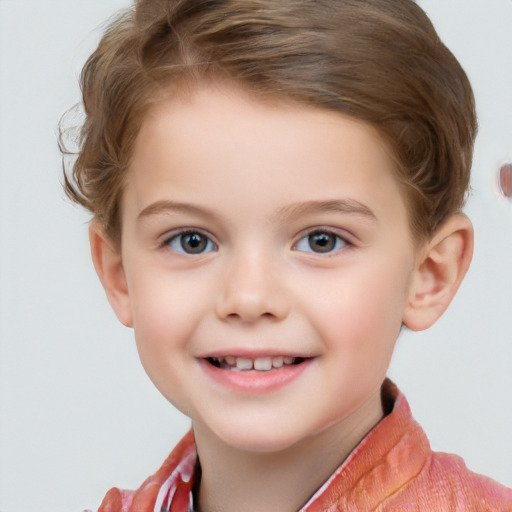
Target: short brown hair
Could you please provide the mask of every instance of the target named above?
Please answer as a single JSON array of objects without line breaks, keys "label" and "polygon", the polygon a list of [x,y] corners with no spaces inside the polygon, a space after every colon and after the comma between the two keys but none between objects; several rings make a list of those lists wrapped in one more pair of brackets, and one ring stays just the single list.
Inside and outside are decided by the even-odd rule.
[{"label": "short brown hair", "polygon": [[456,59],[440,40],[425,13],[411,0],[139,0],[133,8],[122,13],[110,23],[98,47],[88,60],[81,74],[81,84],[86,118],[81,129],[80,148],[71,175],[65,174],[65,190],[71,198],[88,209],[103,222],[107,234],[115,241],[120,242],[120,201],[135,139],[148,106],[158,101],[162,91],[174,90],[211,80],[226,80],[259,97],[280,98],[342,113],[367,122],[376,128],[392,151],[397,163],[397,176],[404,187],[413,234],[420,239],[430,236],[447,217],[462,207],[468,187],[476,125],[473,93],[466,75]]}]

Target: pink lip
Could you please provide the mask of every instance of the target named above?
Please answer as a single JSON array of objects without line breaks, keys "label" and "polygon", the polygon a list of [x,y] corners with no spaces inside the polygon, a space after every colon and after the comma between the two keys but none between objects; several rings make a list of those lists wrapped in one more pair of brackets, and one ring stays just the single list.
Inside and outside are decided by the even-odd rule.
[{"label": "pink lip", "polygon": [[255,350],[251,349],[242,349],[238,348],[236,349],[230,349],[222,350],[212,353],[200,354],[200,358],[233,356],[234,357],[244,357],[252,359],[255,359],[259,357],[276,357],[280,356],[299,357],[306,358],[311,356],[306,354],[306,352],[301,353],[285,352],[283,350],[267,349],[259,349]]},{"label": "pink lip", "polygon": [[254,370],[246,371],[234,371],[218,368],[209,363],[204,359],[198,359],[201,367],[207,376],[223,386],[240,393],[250,393],[255,394],[271,392],[283,387],[295,380],[308,368],[314,358],[304,360],[301,364],[283,366],[282,368],[265,371],[258,371]]}]

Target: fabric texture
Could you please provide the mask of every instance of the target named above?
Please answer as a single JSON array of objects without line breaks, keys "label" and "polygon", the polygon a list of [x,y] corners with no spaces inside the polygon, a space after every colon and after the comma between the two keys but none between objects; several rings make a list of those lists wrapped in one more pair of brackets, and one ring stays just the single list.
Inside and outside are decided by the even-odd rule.
[{"label": "fabric texture", "polygon": [[[359,444],[335,472],[310,499],[299,512],[500,512],[512,512],[512,489],[507,488],[488,478],[469,471],[459,456],[431,451],[428,439],[420,426],[413,418],[407,401],[391,381],[386,380],[383,386],[382,395],[384,409],[390,412],[382,420]],[[190,512],[192,508],[192,492],[196,454],[193,435],[190,431],[176,447],[158,471],[146,480],[137,491],[124,491],[114,488],[108,492],[98,512]]]}]

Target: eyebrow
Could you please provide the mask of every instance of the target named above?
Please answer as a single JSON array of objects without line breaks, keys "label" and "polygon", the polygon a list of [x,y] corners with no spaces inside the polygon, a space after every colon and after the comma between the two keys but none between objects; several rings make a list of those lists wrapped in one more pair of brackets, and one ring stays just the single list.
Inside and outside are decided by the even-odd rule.
[{"label": "eyebrow", "polygon": [[310,201],[302,202],[286,206],[279,211],[280,216],[285,220],[298,216],[310,213],[321,212],[337,212],[341,213],[361,216],[373,221],[378,221],[377,217],[373,211],[366,205],[356,200],[350,199],[335,199],[337,200],[317,201]]},{"label": "eyebrow", "polygon": [[[373,221],[377,221],[377,217],[369,207],[359,201],[351,199],[338,199],[334,200],[326,200],[299,202],[295,204],[288,205],[278,210],[278,215],[283,221],[303,215],[319,212],[336,212],[361,216]],[[206,217],[212,217],[213,213],[206,209],[186,203],[182,203],[169,200],[159,200],[145,207],[138,215],[137,219],[138,221],[151,216],[160,214],[177,213],[183,213]]]},{"label": "eyebrow", "polygon": [[187,203],[182,203],[169,200],[159,200],[145,207],[137,216],[137,221],[155,215],[173,213],[186,213],[200,216],[209,217],[213,215],[210,211]]}]

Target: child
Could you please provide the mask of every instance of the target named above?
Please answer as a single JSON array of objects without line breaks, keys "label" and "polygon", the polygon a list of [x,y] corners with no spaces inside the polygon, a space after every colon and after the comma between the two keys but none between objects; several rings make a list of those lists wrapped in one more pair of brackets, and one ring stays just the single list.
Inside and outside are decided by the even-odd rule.
[{"label": "child", "polygon": [[100,512],[273,511],[512,511],[512,490],[469,471],[457,456],[432,452],[425,434],[412,417],[405,398],[385,376],[401,326],[420,331],[434,324],[448,306],[471,263],[473,237],[471,224],[461,211],[468,185],[476,122],[471,87],[459,64],[438,38],[426,16],[412,0],[139,0],[136,6],[113,22],[83,70],[82,81],[85,115],[79,156],[66,185],[68,195],[94,213],[89,233],[94,264],[114,311],[124,325],[133,327],[141,360],[150,378],[167,399],[192,419],[192,431],[180,442],[160,469],[135,492],[111,489],[100,507]]}]

